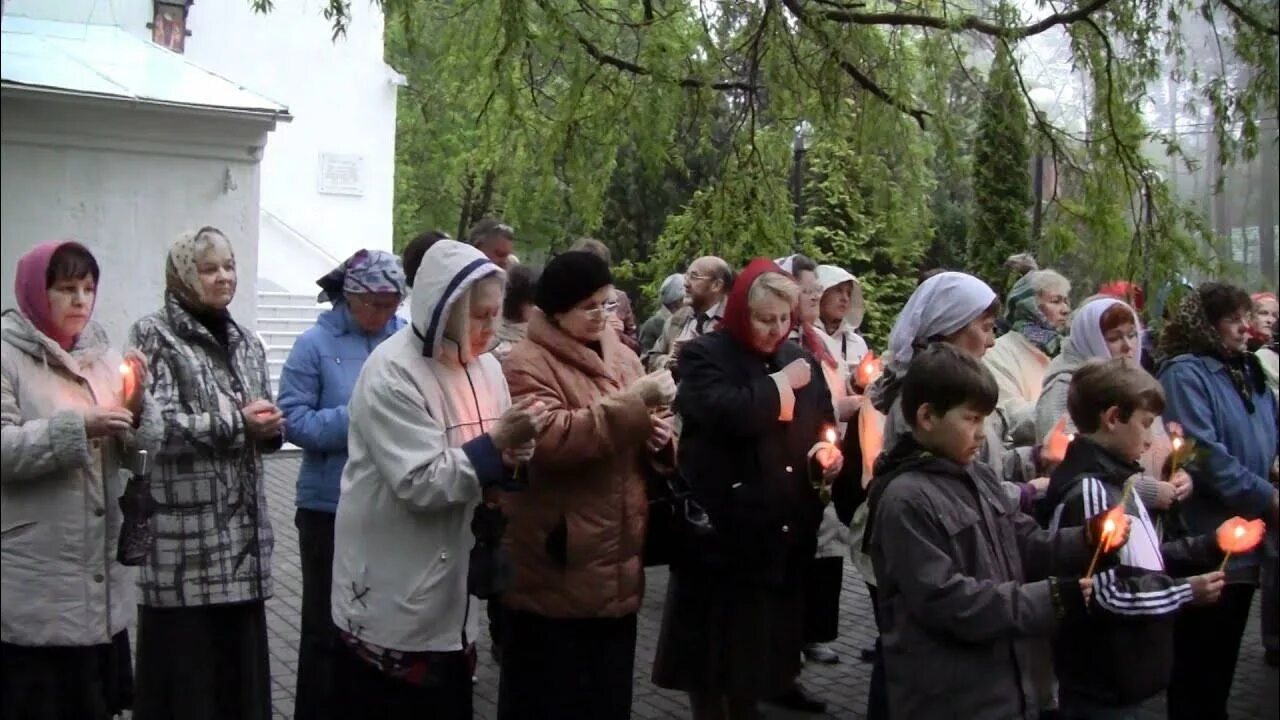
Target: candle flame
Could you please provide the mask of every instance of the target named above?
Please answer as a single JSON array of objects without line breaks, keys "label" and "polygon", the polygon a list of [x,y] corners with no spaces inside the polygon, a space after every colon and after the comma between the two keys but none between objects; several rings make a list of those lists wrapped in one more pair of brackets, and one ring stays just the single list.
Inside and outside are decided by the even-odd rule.
[{"label": "candle flame", "polygon": [[1180,450],[1183,444],[1183,439],[1180,437],[1174,437],[1172,441],[1172,446],[1175,451]]},{"label": "candle flame", "polygon": [[1234,531],[1235,537],[1239,538],[1244,536],[1245,532],[1244,527],[1237,526]]},{"label": "candle flame", "polygon": [[1112,534],[1115,530],[1115,524],[1112,519],[1108,518],[1104,523],[1104,527],[1103,529],[1105,534],[1108,535]]},{"label": "candle flame", "polygon": [[119,369],[122,374],[126,374],[130,373],[131,369],[129,364],[126,362],[120,364]]},{"label": "candle flame", "polygon": [[833,428],[827,428],[824,435],[826,442],[833,444],[837,441],[836,432]]}]

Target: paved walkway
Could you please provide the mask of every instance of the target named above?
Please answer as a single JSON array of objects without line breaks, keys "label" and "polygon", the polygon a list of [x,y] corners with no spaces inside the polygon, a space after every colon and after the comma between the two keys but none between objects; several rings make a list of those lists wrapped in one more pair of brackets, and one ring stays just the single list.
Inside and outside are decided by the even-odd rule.
[{"label": "paved walkway", "polygon": [[[268,461],[268,494],[276,541],[273,569],[276,595],[268,604],[275,715],[282,720],[292,719],[301,603],[301,580],[294,523],[294,486],[299,461],[296,456],[279,456]],[[859,661],[859,648],[870,647],[875,637],[869,602],[861,578],[846,565],[839,640],[835,645],[843,661],[835,666],[807,665],[802,679],[806,686],[829,703],[828,714],[821,717],[862,720],[871,667]],[[649,679],[667,583],[666,569],[656,568],[648,572],[646,596],[639,618],[633,718],[689,718],[686,697],[654,687]],[[1262,660],[1256,602],[1239,661],[1230,710],[1232,719],[1280,719],[1280,700],[1276,669],[1268,668]],[[482,633],[475,703],[476,716],[487,720],[496,717],[498,670],[487,649],[487,633]],[[766,707],[766,717],[774,720],[816,717],[783,712]],[[1163,696],[1149,704],[1151,720],[1163,719]]]}]

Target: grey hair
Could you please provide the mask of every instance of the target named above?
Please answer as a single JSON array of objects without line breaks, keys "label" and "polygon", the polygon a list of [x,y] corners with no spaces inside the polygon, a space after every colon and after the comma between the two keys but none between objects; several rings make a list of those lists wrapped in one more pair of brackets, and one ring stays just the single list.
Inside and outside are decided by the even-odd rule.
[{"label": "grey hair", "polygon": [[1030,285],[1037,295],[1060,289],[1069,296],[1071,288],[1071,283],[1066,277],[1051,269],[1033,271],[1028,279]]}]

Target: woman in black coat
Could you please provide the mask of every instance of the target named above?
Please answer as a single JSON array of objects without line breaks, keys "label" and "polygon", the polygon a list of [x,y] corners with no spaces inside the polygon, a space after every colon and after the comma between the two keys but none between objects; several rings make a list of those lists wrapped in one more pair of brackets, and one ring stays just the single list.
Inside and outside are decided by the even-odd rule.
[{"label": "woman in black coat", "polygon": [[679,550],[671,566],[671,575],[654,670],[654,682],[664,688],[689,691],[694,720],[733,720],[756,717],[756,701],[787,691],[799,671],[803,636],[803,570],[814,555],[822,508],[818,487],[840,473],[841,453],[825,438],[836,425],[829,391],[812,358],[788,339],[798,288],[774,263],[760,258],[745,268],[728,300],[722,330],[690,342],[682,349],[677,407],[683,422],[678,457],[680,471],[711,520],[715,531]]}]

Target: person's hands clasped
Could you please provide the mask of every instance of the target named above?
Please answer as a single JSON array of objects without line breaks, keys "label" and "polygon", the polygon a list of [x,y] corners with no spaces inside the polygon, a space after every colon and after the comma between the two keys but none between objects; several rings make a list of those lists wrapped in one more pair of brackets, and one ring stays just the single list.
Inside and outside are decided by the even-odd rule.
[{"label": "person's hands clasped", "polygon": [[630,390],[640,397],[646,406],[651,408],[669,405],[673,402],[676,394],[676,385],[670,370],[664,369],[646,375],[638,379],[631,385]]},{"label": "person's hands clasped", "polygon": [[651,416],[652,424],[650,435],[646,442],[646,449],[650,452],[657,452],[663,449],[674,437],[674,424],[669,414],[655,414]]},{"label": "person's hands clasped", "polygon": [[123,434],[132,429],[134,414],[128,410],[121,408],[106,408],[94,406],[84,409],[83,415],[86,437],[91,438],[99,438]]},{"label": "person's hands clasped", "polygon": [[1180,502],[1185,500],[1192,494],[1193,488],[1193,481],[1190,475],[1184,470],[1180,469],[1170,477],[1169,482],[1173,488],[1175,501]]},{"label": "person's hands clasped", "polygon": [[512,468],[516,468],[531,461],[534,455],[536,444],[534,440],[529,440],[521,444],[502,451],[502,460],[505,467]]},{"label": "person's hands clasped", "polygon": [[1161,510],[1165,510],[1171,507],[1176,500],[1178,500],[1177,491],[1173,483],[1171,482],[1159,482],[1155,484],[1156,490],[1156,497],[1154,503],[1154,509]]},{"label": "person's hands clasped", "polygon": [[262,399],[257,399],[242,408],[241,412],[246,425],[246,431],[251,437],[261,440],[268,440],[276,437],[282,432],[284,425],[284,417],[279,408],[269,401]]},{"label": "person's hands clasped", "polygon": [[512,405],[498,420],[489,432],[490,437],[498,449],[504,452],[532,442],[545,425],[547,415],[545,406],[541,401],[531,397],[524,397]]}]

